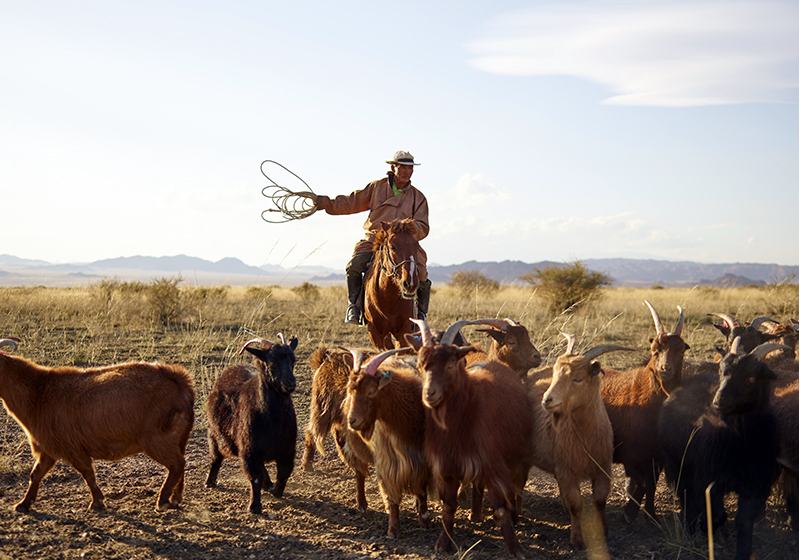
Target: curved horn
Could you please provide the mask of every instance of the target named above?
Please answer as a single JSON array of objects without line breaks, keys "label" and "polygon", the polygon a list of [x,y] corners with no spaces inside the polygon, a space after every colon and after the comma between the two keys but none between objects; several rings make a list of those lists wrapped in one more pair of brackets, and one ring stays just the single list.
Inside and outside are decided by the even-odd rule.
[{"label": "curved horn", "polygon": [[268,350],[275,344],[268,340],[261,338],[254,338],[244,344],[239,353],[241,355],[249,345],[257,343],[262,345]]},{"label": "curved horn", "polygon": [[614,351],[634,351],[635,349],[613,344],[605,344],[593,348],[583,353],[584,358],[588,361],[590,361],[598,357],[603,354]]},{"label": "curved horn", "polygon": [[757,318],[753,319],[749,326],[753,327],[754,329],[758,329],[762,324],[763,323],[767,321],[775,322],[774,320],[769,317],[765,316],[762,316]]},{"label": "curved horn", "polygon": [[684,311],[680,305],[677,306],[679,313],[679,318],[673,333],[676,336],[680,336],[684,325]]},{"label": "curved horn", "polygon": [[734,355],[738,354],[740,345],[741,343],[741,337],[737,336],[731,344],[729,352]]},{"label": "curved horn", "polygon": [[365,373],[374,376],[377,374],[377,369],[383,361],[392,355],[399,352],[403,351],[408,350],[408,346],[403,348],[397,348],[385,351],[375,356],[369,361],[365,367]]},{"label": "curved horn", "polygon": [[768,342],[758,346],[749,353],[754,356],[760,360],[763,360],[766,356],[768,354],[774,350],[779,349],[784,349],[791,350],[791,347],[783,344],[772,342]]},{"label": "curved horn", "polygon": [[472,322],[468,320],[459,320],[449,326],[442,337],[441,342],[442,345],[452,345],[454,341],[456,336],[460,330],[464,325],[471,324]]},{"label": "curved horn", "polygon": [[650,310],[655,326],[657,336],[663,335],[664,331],[662,323],[658,314],[654,307],[651,305],[649,301],[645,300],[645,304],[647,305]]},{"label": "curved horn", "polygon": [[425,320],[415,319],[411,318],[410,320],[415,323],[419,326],[423,346],[432,346],[432,338],[430,328],[427,324]]},{"label": "curved horn", "polygon": [[287,345],[287,343],[283,333],[279,332],[277,335],[282,345]]},{"label": "curved horn", "polygon": [[739,327],[740,325],[737,319],[731,315],[720,313],[709,313],[706,315],[712,316],[716,316],[720,318],[724,321],[726,325],[729,329],[733,329],[735,327]]},{"label": "curved horn", "polygon": [[479,319],[467,322],[467,324],[474,325],[488,325],[499,330],[507,330],[508,326],[514,324],[508,321],[511,320],[504,320],[489,318],[486,319]]},{"label": "curved horn", "polygon": [[341,348],[349,351],[353,358],[353,371],[359,371],[364,357],[362,352],[357,350],[349,350],[345,348]]},{"label": "curved horn", "polygon": [[509,318],[505,318],[504,320],[508,325],[513,326],[518,326],[521,324],[514,320]]},{"label": "curved horn", "polygon": [[5,339],[0,339],[0,348],[7,346],[11,347],[15,352],[18,348],[17,339],[11,338],[3,338]]},{"label": "curved horn", "polygon": [[559,331],[567,340],[567,347],[564,355],[572,354],[575,345],[576,339],[575,335],[566,333]]}]

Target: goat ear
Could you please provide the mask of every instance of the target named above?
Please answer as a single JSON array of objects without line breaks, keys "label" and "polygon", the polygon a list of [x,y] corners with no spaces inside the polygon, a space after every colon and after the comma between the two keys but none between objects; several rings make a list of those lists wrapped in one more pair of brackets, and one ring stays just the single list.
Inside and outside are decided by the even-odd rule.
[{"label": "goat ear", "polygon": [[479,332],[485,332],[489,336],[495,340],[498,344],[502,345],[505,339],[505,334],[504,332],[492,329],[478,329]]},{"label": "goat ear", "polygon": [[294,336],[290,339],[289,344],[290,347],[293,351],[297,349],[298,344],[298,340],[296,336]]},{"label": "goat ear", "polygon": [[594,377],[598,375],[599,374],[605,374],[602,370],[601,364],[597,361],[592,361],[589,365],[589,374]]},{"label": "goat ear", "polygon": [[407,344],[413,348],[417,353],[422,346],[422,339],[415,334],[407,333],[403,335]]},{"label": "goat ear", "polygon": [[378,372],[379,379],[378,382],[378,390],[382,389],[389,384],[392,380],[392,372],[387,371],[385,372]]},{"label": "goat ear", "polygon": [[726,339],[729,337],[731,330],[725,325],[718,325],[714,323],[711,324],[724,335]]},{"label": "goat ear", "polygon": [[685,348],[683,349],[687,350],[691,348],[688,344],[684,342]]},{"label": "goat ear", "polygon": [[464,346],[462,347],[458,347],[456,350],[456,355],[458,360],[462,359],[463,358],[470,353],[476,351],[475,347],[469,346]]},{"label": "goat ear", "polygon": [[255,348],[249,346],[243,349],[245,350],[253,355],[261,361],[265,363],[269,363],[269,351],[259,348]]},{"label": "goat ear", "polygon": [[648,340],[651,345],[655,339],[655,337],[649,337]]}]

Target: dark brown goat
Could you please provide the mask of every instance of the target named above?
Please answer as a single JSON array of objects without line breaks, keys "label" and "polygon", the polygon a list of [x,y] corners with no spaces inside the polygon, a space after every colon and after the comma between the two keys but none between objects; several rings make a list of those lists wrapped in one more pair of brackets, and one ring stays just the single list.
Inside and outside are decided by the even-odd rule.
[{"label": "dark brown goat", "polygon": [[392,354],[400,350],[391,350],[374,357],[362,367],[363,356],[357,351],[353,351],[354,364],[348,385],[347,405],[349,426],[360,434],[367,443],[373,455],[375,472],[389,517],[388,536],[394,538],[400,537],[399,506],[405,491],[409,491],[415,496],[419,525],[424,528],[430,526],[430,519],[427,509],[427,493],[430,476],[424,452],[426,410],[422,402],[422,382],[414,367],[400,361],[383,362]]},{"label": "dark brown goat", "polygon": [[529,370],[538,367],[541,363],[541,355],[532,342],[527,328],[511,319],[480,319],[468,323],[473,325],[480,324],[490,325],[491,329],[478,329],[479,332],[486,333],[492,340],[489,350],[484,355],[482,351],[469,354],[467,358],[468,366],[488,360],[494,360],[504,364],[516,372],[523,381],[527,376]]},{"label": "dark brown goat", "polygon": [[[304,470],[313,472],[313,461],[316,449],[324,455],[324,442],[328,435],[332,433],[340,459],[354,471],[356,484],[356,504],[358,509],[363,512],[368,508],[365,489],[365,481],[374,458],[369,448],[359,435],[349,428],[346,418],[347,414],[345,406],[349,376],[352,369],[352,356],[349,350],[342,348],[329,348],[321,346],[309,357],[309,364],[313,371],[313,376],[309,420],[305,433],[305,447],[302,464]],[[358,351],[368,358],[377,354],[374,350],[364,349]]]},{"label": "dark brown goat", "polygon": [[418,368],[423,378],[423,402],[428,409],[425,438],[425,454],[431,470],[433,483],[443,503],[443,529],[435,545],[437,551],[452,551],[452,538],[458,491],[462,483],[487,489],[495,520],[502,532],[509,556],[524,557],[523,552],[513,528],[513,520],[516,516],[515,496],[521,495],[530,465],[531,413],[524,387],[511,369],[493,360],[467,373],[464,357],[475,350],[472,346],[458,347],[452,344],[458,330],[469,321],[456,322],[447,329],[440,344],[433,344],[427,324],[419,320],[423,343],[418,355]]},{"label": "dark brown goat", "polygon": [[[208,437],[211,464],[205,487],[215,487],[218,472],[224,458],[237,458],[244,473],[249,479],[251,487],[249,512],[261,514],[261,489],[266,489],[277,498],[281,497],[288,479],[293,471],[297,433],[296,415],[291,396],[296,387],[296,380],[294,376],[295,352],[299,340],[293,336],[288,344],[280,332],[278,344],[260,338],[248,341],[240,352],[248,351],[257,358],[256,366],[245,364],[234,365],[225,369],[217,380],[208,398],[207,410],[209,426]],[[274,486],[264,463],[276,462],[277,472]],[[262,349],[252,348],[253,343],[261,345]]]},{"label": "dark brown goat", "polygon": [[606,368],[601,385],[601,393],[614,433],[614,462],[623,464],[628,478],[628,501],[624,509],[624,517],[629,523],[635,519],[643,500],[646,513],[655,521],[655,488],[664,464],[658,440],[658,417],[661,406],[672,391],[681,382],[684,354],[689,347],[681,337],[684,321],[683,309],[678,305],[679,317],[674,333],[665,332],[658,314],[651,304],[645,301],[651,313],[656,329],[656,336],[650,338],[650,358],[647,364],[627,371],[617,371]]},{"label": "dark brown goat", "polygon": [[[35,463],[25,497],[14,507],[18,511],[28,511],[35,500],[41,481],[58,460],[67,461],[82,475],[92,495],[91,510],[105,510],[104,497],[96,482],[93,459],[114,461],[143,452],[169,470],[157,499],[157,509],[176,507],[182,499],[184,485],[185,451],[194,422],[194,392],[191,376],[181,365],[134,362],[85,369],[74,367],[49,368],[0,352],[0,395],[6,408],[27,433]],[[17,348],[16,340],[2,339],[0,345]]]}]

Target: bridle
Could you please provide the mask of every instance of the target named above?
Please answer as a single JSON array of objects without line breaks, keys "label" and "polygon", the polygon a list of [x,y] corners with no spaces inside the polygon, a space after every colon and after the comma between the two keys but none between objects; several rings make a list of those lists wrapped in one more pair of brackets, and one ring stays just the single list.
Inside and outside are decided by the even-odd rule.
[{"label": "bridle", "polygon": [[[380,269],[382,274],[394,280],[397,285],[400,281],[399,273],[402,269],[403,265],[410,263],[411,267],[410,273],[413,278],[416,274],[416,266],[415,259],[413,255],[398,263],[394,263],[391,256],[387,240],[381,247],[381,252],[383,256],[380,263]],[[414,295],[407,296],[404,290],[400,289],[401,296],[405,299],[414,299]]]}]

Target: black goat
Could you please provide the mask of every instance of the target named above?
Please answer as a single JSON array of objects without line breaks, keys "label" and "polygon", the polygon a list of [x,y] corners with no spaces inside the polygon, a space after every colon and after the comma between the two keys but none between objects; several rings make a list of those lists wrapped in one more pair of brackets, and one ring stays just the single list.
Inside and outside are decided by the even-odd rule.
[{"label": "black goat", "polygon": [[778,440],[775,419],[770,409],[771,381],[778,377],[761,361],[767,353],[779,346],[773,343],[761,345],[748,354],[740,351],[741,338],[737,337],[731,345],[730,352],[721,360],[719,377],[713,373],[700,373],[684,381],[665,402],[659,417],[659,440],[665,455],[667,479],[677,492],[688,532],[692,533],[706,525],[704,495],[706,488],[711,485],[712,528],[717,529],[724,523],[726,516],[722,500],[728,492],[736,492],[738,496],[736,560],[747,560],[751,553],[753,524],[762,511],[778,473]]},{"label": "black goat", "polygon": [[[297,385],[294,375],[295,353],[298,341],[294,336],[288,343],[280,332],[280,345],[264,339],[253,339],[245,344],[240,353],[246,350],[258,358],[257,366],[242,364],[227,367],[216,381],[207,403],[209,448],[211,461],[206,487],[215,487],[218,472],[224,458],[238,458],[243,471],[250,481],[251,487],[249,511],[256,514],[261,513],[261,489],[267,489],[276,497],[281,498],[287,481],[293,470],[297,435],[296,415],[291,395]],[[277,468],[277,480],[273,486],[264,464],[275,460]],[[251,344],[260,344],[264,349],[251,348]]]}]

